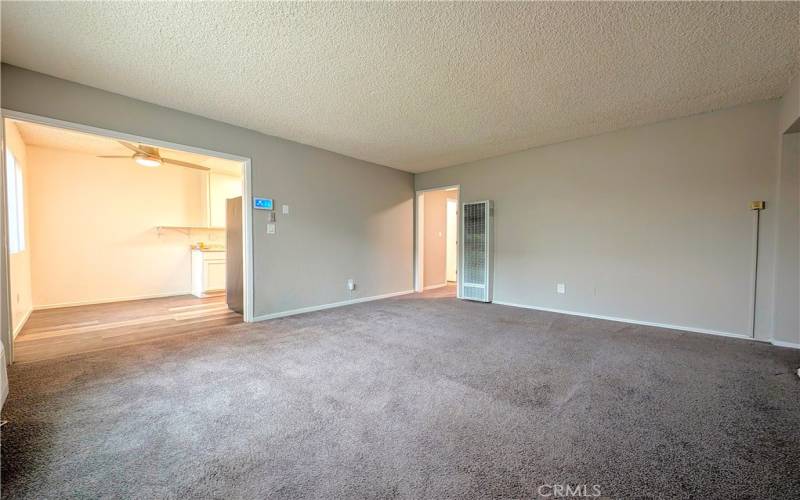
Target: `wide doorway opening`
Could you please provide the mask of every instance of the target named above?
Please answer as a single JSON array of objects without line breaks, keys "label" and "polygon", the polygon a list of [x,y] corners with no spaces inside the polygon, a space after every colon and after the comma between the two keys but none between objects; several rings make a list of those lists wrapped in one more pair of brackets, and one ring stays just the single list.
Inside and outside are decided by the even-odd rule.
[{"label": "wide doorway opening", "polygon": [[4,118],[4,207],[8,231],[9,303],[13,360],[24,363],[150,341],[170,336],[195,334],[245,320],[245,254],[247,235],[244,227],[247,162],[132,139],[115,137],[14,118]]},{"label": "wide doorway opening", "polygon": [[460,192],[457,186],[441,188],[417,192],[417,238],[415,290],[431,296],[455,296],[459,277],[459,200]]}]

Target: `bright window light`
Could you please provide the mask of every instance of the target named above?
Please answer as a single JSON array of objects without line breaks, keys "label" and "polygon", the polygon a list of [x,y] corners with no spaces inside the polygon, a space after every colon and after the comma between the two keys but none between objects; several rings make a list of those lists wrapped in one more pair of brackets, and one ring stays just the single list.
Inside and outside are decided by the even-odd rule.
[{"label": "bright window light", "polygon": [[6,183],[8,206],[8,221],[9,249],[10,255],[24,251],[26,247],[25,235],[24,206],[24,194],[23,177],[21,168],[13,154],[9,151],[6,151]]}]

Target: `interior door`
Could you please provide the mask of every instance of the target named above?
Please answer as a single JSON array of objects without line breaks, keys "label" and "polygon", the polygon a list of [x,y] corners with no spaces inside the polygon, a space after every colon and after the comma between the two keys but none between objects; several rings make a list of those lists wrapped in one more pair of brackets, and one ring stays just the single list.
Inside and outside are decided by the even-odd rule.
[{"label": "interior door", "polygon": [[455,199],[447,198],[447,205],[446,230],[446,280],[450,282],[457,282],[457,247],[458,207],[458,201]]}]

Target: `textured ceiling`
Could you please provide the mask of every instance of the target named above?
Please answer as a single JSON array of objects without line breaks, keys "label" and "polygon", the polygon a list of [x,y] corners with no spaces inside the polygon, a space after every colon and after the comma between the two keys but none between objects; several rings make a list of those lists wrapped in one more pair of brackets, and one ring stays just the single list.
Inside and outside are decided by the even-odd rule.
[{"label": "textured ceiling", "polygon": [[15,65],[404,170],[417,172],[631,126],[677,117],[780,95],[797,69],[800,50],[800,3],[276,3],[110,2],[84,3],[2,2],[2,60]]},{"label": "textured ceiling", "polygon": [[[12,120],[26,145],[52,148],[93,155],[123,155],[132,156],[132,152],[111,138],[16,120]],[[242,167],[239,162],[166,148],[159,148],[159,154],[163,157],[184,161],[208,167],[212,172],[228,175],[241,176]],[[114,159],[108,161],[128,161],[123,159],[118,160]]]}]

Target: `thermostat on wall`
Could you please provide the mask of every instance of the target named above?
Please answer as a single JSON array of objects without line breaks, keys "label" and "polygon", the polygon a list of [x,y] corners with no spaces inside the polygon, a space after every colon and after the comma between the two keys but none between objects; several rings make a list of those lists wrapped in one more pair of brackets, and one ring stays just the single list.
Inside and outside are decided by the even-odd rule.
[{"label": "thermostat on wall", "polygon": [[255,209],[268,210],[273,210],[274,204],[272,199],[254,197],[253,201],[253,205]]}]

